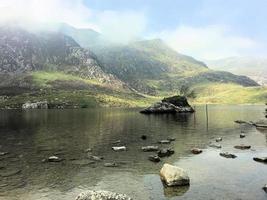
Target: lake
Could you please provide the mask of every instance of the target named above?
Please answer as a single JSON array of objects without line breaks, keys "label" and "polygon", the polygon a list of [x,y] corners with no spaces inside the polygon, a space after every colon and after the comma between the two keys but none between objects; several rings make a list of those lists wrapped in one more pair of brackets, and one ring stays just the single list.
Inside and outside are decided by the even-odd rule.
[{"label": "lake", "polygon": [[[267,199],[267,194],[261,189],[267,182],[267,165],[253,161],[253,156],[267,156],[267,133],[250,126],[235,124],[234,120],[254,121],[263,117],[264,106],[219,106],[213,105],[208,108],[208,121],[206,115],[205,106],[197,106],[195,114],[157,115],[147,115],[139,114],[137,109],[110,109],[50,110],[40,110],[18,111],[14,110],[0,111],[0,152],[9,152],[8,154],[0,156],[0,200],[49,200],[74,200],[79,193],[87,189],[106,190],[126,194],[137,200],[191,199],[198,200],[227,199],[236,200]],[[159,171],[164,163],[174,164],[187,170],[191,181],[190,187],[170,188],[165,188],[159,178]],[[172,147],[176,153],[156,164],[148,160],[148,156],[154,153],[140,151],[142,146],[155,145],[158,141],[174,136],[175,141],[168,145],[159,145],[163,147]],[[85,150],[89,148],[93,149],[91,154],[105,157],[102,161],[91,163]],[[65,160],[55,163],[41,162],[53,154]],[[222,137],[222,150],[209,147],[210,142],[216,143],[216,137]],[[237,155],[237,159],[228,159],[218,155],[223,151],[227,151]],[[128,147],[126,152],[113,152],[111,146],[124,145]],[[249,150],[240,150],[232,148],[239,144],[248,144],[253,147]],[[189,150],[194,147],[203,148],[203,154],[193,155]],[[105,162],[116,162],[120,165],[115,168],[104,167]],[[242,139],[238,136],[245,131],[246,137]],[[142,140],[140,135],[147,135],[147,140]],[[121,144],[113,144],[116,140],[121,140]]]}]

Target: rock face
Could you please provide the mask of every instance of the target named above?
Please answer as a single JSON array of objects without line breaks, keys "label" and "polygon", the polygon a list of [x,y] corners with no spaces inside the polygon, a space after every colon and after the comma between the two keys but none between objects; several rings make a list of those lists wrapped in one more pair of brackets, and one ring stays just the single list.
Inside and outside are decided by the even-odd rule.
[{"label": "rock face", "polygon": [[77,196],[76,200],[131,200],[133,199],[124,194],[120,194],[107,191],[87,191],[82,193]]},{"label": "rock face", "polygon": [[172,96],[174,97],[165,98],[160,102],[158,102],[151,106],[141,111],[140,112],[140,113],[147,114],[155,114],[174,113],[190,113],[194,112],[194,109],[189,105],[187,100],[186,97],[180,96]]},{"label": "rock face", "polygon": [[190,180],[188,175],[186,171],[183,169],[179,167],[168,164],[164,164],[161,170],[160,171],[160,176],[162,181],[168,186],[179,186],[188,185],[190,184]]},{"label": "rock face", "polygon": [[[31,32],[22,28],[14,26],[4,26],[0,28],[0,74],[6,74],[19,75],[35,71],[46,70],[50,70],[61,71],[70,74],[77,75],[83,78],[93,79],[97,79],[109,84],[115,85],[122,85],[122,82],[120,81],[114,76],[103,71],[95,54],[88,50],[83,48],[74,40],[70,37],[57,32],[47,32],[43,31],[42,33],[36,32]],[[5,85],[1,80],[0,82]]]},{"label": "rock face", "polygon": [[46,101],[42,101],[40,102],[31,103],[29,102],[25,103],[22,105],[22,109],[48,109],[48,102]]}]

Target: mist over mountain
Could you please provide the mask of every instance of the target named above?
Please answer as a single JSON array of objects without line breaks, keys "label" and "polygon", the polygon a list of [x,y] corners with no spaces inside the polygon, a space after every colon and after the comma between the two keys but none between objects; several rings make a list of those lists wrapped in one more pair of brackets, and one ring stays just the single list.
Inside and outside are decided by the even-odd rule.
[{"label": "mist over mountain", "polygon": [[219,70],[223,70],[231,72],[236,74],[248,76],[249,77],[257,82],[262,85],[266,85],[267,83],[267,58],[261,57],[229,57],[231,58],[227,58],[218,60],[207,60],[206,62],[210,65],[212,69]]}]

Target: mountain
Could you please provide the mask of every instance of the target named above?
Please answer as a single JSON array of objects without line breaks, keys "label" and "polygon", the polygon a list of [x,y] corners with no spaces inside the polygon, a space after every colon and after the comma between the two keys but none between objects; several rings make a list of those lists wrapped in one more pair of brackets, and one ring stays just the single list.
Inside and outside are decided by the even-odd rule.
[{"label": "mountain", "polygon": [[[256,82],[244,76],[237,76],[228,72],[214,71],[208,68],[206,64],[191,57],[180,54],[170,48],[160,39],[137,41],[126,45],[116,45],[109,43],[100,43],[95,39],[100,35],[89,30],[81,30],[65,26],[55,29],[36,28],[31,30],[16,26],[0,26],[0,107],[11,108],[18,108],[27,101],[40,101],[47,100],[51,108],[106,106],[145,106],[160,99],[164,96],[176,94],[181,85],[187,84],[194,88],[203,101],[207,102],[205,95],[210,94],[210,87],[217,85],[225,90],[229,87],[233,90],[245,91],[244,87],[259,86]],[[254,103],[262,102],[266,94],[265,89],[257,90],[252,88],[246,101]],[[82,47],[77,41],[84,42]],[[213,103],[221,101],[217,98]],[[85,37],[80,37],[85,33]],[[231,95],[236,93],[232,91]]]},{"label": "mountain", "polygon": [[153,40],[146,40],[132,43],[128,45],[121,45],[96,48],[94,50],[104,71],[115,75],[120,79],[129,84],[131,87],[140,92],[152,95],[157,95],[165,93],[177,92],[179,87],[183,84],[188,84],[192,86],[208,82],[235,83],[244,86],[255,86],[259,85],[255,81],[243,76],[237,76],[230,73],[210,70],[206,64],[191,57],[184,55],[178,53],[169,47],[160,39],[155,39]]},{"label": "mountain", "polygon": [[259,58],[253,57],[229,57],[231,58],[227,58],[218,60],[212,60],[206,61],[210,66],[212,69],[229,71],[230,72],[241,75],[244,75],[249,77],[257,82],[261,85],[267,85],[267,58],[257,57]]},{"label": "mountain", "polygon": [[22,29],[11,27],[2,27],[0,30],[0,74],[20,74],[34,71],[47,70],[61,71],[70,74],[89,79],[97,79],[107,83],[113,83],[113,81],[120,81],[110,74],[105,73],[99,65],[99,63],[95,55],[90,51],[79,46],[79,44],[70,37],[59,33],[41,32],[37,34],[34,34]]}]

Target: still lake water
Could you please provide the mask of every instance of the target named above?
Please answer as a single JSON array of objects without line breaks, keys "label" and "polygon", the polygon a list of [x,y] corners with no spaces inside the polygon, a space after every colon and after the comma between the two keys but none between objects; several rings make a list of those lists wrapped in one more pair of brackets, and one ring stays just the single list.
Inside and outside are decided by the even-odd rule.
[{"label": "still lake water", "polygon": [[[0,157],[0,200],[73,200],[82,191],[89,189],[102,189],[126,194],[137,200],[155,200],[174,199],[207,200],[216,199],[235,200],[239,199],[250,200],[267,199],[267,194],[261,189],[267,182],[267,165],[253,161],[253,156],[267,156],[267,133],[259,131],[252,127],[236,124],[232,121],[239,119],[254,121],[263,117],[264,106],[209,106],[209,120],[207,124],[204,106],[197,106],[195,114],[159,115],[145,115],[139,114],[137,109],[93,109],[71,110],[41,110],[19,111],[0,111],[0,152],[9,152],[9,154]],[[191,186],[177,189],[171,188],[164,188],[159,178],[159,170],[165,162],[179,166],[187,170],[191,179]],[[173,156],[166,158],[157,164],[151,162],[146,159],[152,153],[140,151],[141,146],[152,145],[168,137],[175,137],[176,141],[169,145],[161,145],[166,147],[170,146],[174,148],[175,152]],[[88,164],[87,154],[83,150],[92,148],[92,154],[104,157],[104,160],[93,164]],[[127,146],[128,150],[124,152],[112,152],[111,147],[117,145],[111,144],[117,140],[121,140],[121,144]],[[43,159],[53,155],[57,155],[65,160],[58,163],[42,163]],[[222,149],[215,149],[208,146],[209,142],[214,142],[216,137],[222,137]],[[227,159],[219,156],[220,151],[228,151],[237,155],[237,159]],[[248,144],[252,146],[252,150],[237,150],[232,147],[239,144]],[[189,150],[194,146],[205,149],[201,155],[192,155]],[[116,168],[108,168],[103,166],[105,162],[115,162],[121,165]],[[246,137],[242,139],[238,138],[241,130],[245,132]],[[139,138],[144,134],[149,138],[144,141]]]}]

